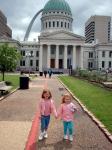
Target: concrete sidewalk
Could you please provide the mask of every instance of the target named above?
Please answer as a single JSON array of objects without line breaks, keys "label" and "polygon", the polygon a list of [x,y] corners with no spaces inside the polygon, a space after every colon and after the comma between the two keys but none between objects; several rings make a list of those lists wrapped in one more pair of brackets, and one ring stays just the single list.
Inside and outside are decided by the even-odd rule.
[{"label": "concrete sidewalk", "polygon": [[1,101],[0,102],[0,150],[24,150],[25,146],[28,136],[30,129],[31,129],[32,121],[35,115],[35,113],[37,109],[37,104],[40,99],[40,97],[43,87],[44,89],[45,80],[42,80],[38,79],[35,84],[35,80],[30,83],[30,88],[27,90],[18,90],[5,99]]},{"label": "concrete sidewalk", "polygon": [[[63,141],[63,127],[62,122],[61,120],[57,120],[52,117],[48,131],[49,138],[46,140],[39,142],[41,141],[37,141],[37,149],[46,150],[63,150],[67,149],[74,150],[112,150],[112,145],[101,131],[96,125],[88,116],[82,109],[78,103],[74,100],[73,100],[79,109],[79,113],[78,111],[75,115],[75,133],[74,140],[72,143]],[[59,106],[61,102],[61,98],[63,94],[67,92],[66,90],[56,78],[52,78],[50,81],[48,78],[47,83],[49,88],[52,92],[53,96],[53,98],[57,107]]]},{"label": "concrete sidewalk", "polygon": [[[48,78],[46,79],[42,77],[38,77],[38,78],[30,83],[30,89],[26,90],[19,90],[0,102],[0,149],[3,150],[24,150],[28,135],[31,128],[32,123],[32,119],[33,119],[37,110],[37,106],[41,96],[41,93],[44,87],[48,87],[51,90],[56,106],[59,107],[61,100],[62,94],[66,92],[66,90],[56,78],[54,77],[50,79]],[[36,141],[37,149],[44,150],[62,150],[66,149],[75,150],[110,150],[112,149],[112,145],[97,126],[96,125],[79,106],[76,101],[73,102],[76,104],[80,111],[75,115],[75,135],[73,143],[65,142],[63,140],[63,128],[61,120],[55,120],[53,116],[51,119],[50,125],[48,131],[48,135],[49,135],[48,139],[40,142]]]}]

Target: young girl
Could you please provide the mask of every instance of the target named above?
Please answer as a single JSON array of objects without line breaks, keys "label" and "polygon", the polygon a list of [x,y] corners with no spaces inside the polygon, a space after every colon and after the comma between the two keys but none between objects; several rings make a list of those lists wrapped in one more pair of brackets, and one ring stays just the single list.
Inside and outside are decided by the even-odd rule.
[{"label": "young girl", "polygon": [[40,102],[39,108],[41,123],[41,132],[39,138],[39,140],[43,140],[41,139],[46,138],[48,137],[47,132],[48,127],[50,120],[50,116],[52,112],[54,113],[55,117],[57,117],[57,113],[55,107],[54,102],[53,102],[51,93],[48,89],[44,89],[42,93],[41,99],[42,98]]},{"label": "young girl", "polygon": [[74,112],[77,111],[77,107],[71,102],[71,96],[68,94],[64,94],[63,98],[62,99],[62,103],[59,110],[58,114],[61,118],[63,120],[64,134],[64,139],[67,140],[69,136],[69,140],[72,141],[73,141],[73,123],[74,125],[73,120],[74,116]]}]

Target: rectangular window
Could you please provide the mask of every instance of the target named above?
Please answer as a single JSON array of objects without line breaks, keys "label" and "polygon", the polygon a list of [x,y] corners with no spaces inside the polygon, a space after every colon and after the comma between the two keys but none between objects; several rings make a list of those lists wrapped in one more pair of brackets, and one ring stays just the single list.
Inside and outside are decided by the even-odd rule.
[{"label": "rectangular window", "polygon": [[71,51],[72,50],[68,49],[68,55],[71,55]]},{"label": "rectangular window", "polygon": [[22,50],[21,52],[21,57],[22,55]]},{"label": "rectangular window", "polygon": [[25,51],[21,51],[21,56],[25,56]]},{"label": "rectangular window", "polygon": [[30,66],[33,66],[33,60],[30,60]]},{"label": "rectangular window", "polygon": [[22,66],[22,59],[20,62],[20,66]]},{"label": "rectangular window", "polygon": [[49,22],[49,27],[51,27],[51,22]]},{"label": "rectangular window", "polygon": [[33,56],[33,51],[30,52],[31,56],[32,58]]},{"label": "rectangular window", "polygon": [[55,50],[53,49],[51,49],[51,54],[54,55],[55,54]]},{"label": "rectangular window", "polygon": [[106,67],[105,66],[105,62],[103,60],[102,62],[102,68]]},{"label": "rectangular window", "polygon": [[39,51],[36,51],[36,57],[39,57]]},{"label": "rectangular window", "polygon": [[112,57],[112,51],[109,52],[109,57]]},{"label": "rectangular window", "polygon": [[39,66],[39,60],[36,60],[36,66]]},{"label": "rectangular window", "polygon": [[63,50],[61,49],[59,49],[59,54],[62,55],[63,54]]},{"label": "rectangular window", "polygon": [[20,62],[20,66],[25,66],[25,60],[21,60]]},{"label": "rectangular window", "polygon": [[46,23],[46,29],[47,27],[47,21]]},{"label": "rectangular window", "polygon": [[105,57],[105,51],[102,51],[102,57]]},{"label": "rectangular window", "polygon": [[59,27],[59,21],[57,21],[57,27]]},{"label": "rectangular window", "polygon": [[66,27],[66,21],[65,23],[65,29]]},{"label": "rectangular window", "polygon": [[93,67],[93,62],[88,62],[88,69],[92,69]]},{"label": "rectangular window", "polygon": [[93,58],[93,52],[89,52],[89,58]]},{"label": "rectangular window", "polygon": [[51,45],[51,54],[54,55],[55,53],[56,46],[55,45]]},{"label": "rectangular window", "polygon": [[63,27],[63,22],[61,22],[61,27]]},{"label": "rectangular window", "polygon": [[25,56],[25,51],[23,51],[23,56]]},{"label": "rectangular window", "polygon": [[25,60],[23,60],[23,66],[25,66]]},{"label": "rectangular window", "polygon": [[111,68],[112,64],[111,66],[111,61],[109,61],[109,68]]},{"label": "rectangular window", "polygon": [[53,20],[53,27],[55,27],[55,22]]}]

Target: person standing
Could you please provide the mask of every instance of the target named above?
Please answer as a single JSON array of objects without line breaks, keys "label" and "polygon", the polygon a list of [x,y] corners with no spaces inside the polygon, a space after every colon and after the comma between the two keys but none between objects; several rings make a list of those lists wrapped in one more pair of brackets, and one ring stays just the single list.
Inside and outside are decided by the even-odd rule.
[{"label": "person standing", "polygon": [[49,68],[48,75],[49,73],[49,78],[51,78],[52,74],[52,70],[50,69]]},{"label": "person standing", "polygon": [[57,119],[57,112],[55,107],[54,102],[52,99],[52,97],[51,93],[48,89],[44,89],[42,93],[42,98],[39,105],[39,117],[41,121],[41,132],[39,136],[39,140],[43,140],[41,139],[49,137],[48,136],[47,131],[50,121],[50,117],[51,113],[55,113],[54,114]]},{"label": "person standing", "polygon": [[63,96],[61,105],[58,111],[58,117],[62,117],[61,118],[63,122],[64,135],[64,139],[66,140],[70,139],[68,140],[73,141],[73,132],[74,124],[73,120],[74,118],[74,114],[77,110],[77,106],[76,108],[75,104],[73,104],[71,100],[71,96],[67,93],[68,94],[64,94],[64,96]]},{"label": "person standing", "polygon": [[44,75],[46,79],[47,73],[47,72],[48,71],[44,70]]}]

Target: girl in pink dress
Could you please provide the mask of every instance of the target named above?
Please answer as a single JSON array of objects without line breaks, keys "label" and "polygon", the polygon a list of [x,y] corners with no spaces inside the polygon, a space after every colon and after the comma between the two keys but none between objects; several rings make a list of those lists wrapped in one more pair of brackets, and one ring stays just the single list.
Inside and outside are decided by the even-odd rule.
[{"label": "girl in pink dress", "polygon": [[42,98],[39,105],[39,110],[41,122],[41,132],[39,138],[39,140],[43,140],[41,139],[46,138],[48,137],[47,132],[47,131],[49,124],[50,120],[50,116],[52,112],[54,113],[55,117],[57,117],[57,113],[55,107],[54,102],[53,102],[51,93],[48,89],[44,89],[42,93],[41,99]]},{"label": "girl in pink dress", "polygon": [[60,116],[63,121],[64,135],[64,139],[67,140],[69,138],[70,141],[73,141],[73,123],[74,125],[73,121],[74,117],[74,112],[77,111],[77,107],[71,102],[71,96],[67,93],[66,95],[65,93],[62,99],[62,102],[60,108],[58,112],[58,116]]}]

